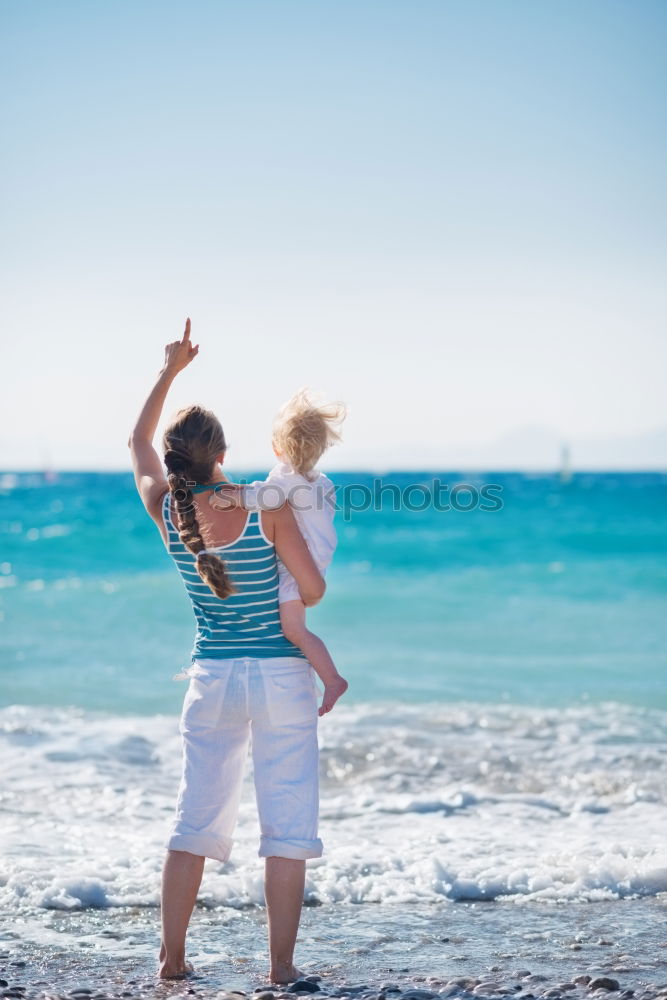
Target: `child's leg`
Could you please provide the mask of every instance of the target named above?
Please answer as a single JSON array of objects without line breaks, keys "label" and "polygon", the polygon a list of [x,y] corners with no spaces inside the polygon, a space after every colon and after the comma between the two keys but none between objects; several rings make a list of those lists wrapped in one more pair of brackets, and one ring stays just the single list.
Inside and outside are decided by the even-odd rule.
[{"label": "child's leg", "polygon": [[306,608],[301,600],[291,600],[280,604],[281,625],[284,635],[302,651],[325,686],[322,704],[319,711],[320,716],[330,711],[337,700],[348,688],[348,682],[339,674],[323,641],[306,627]]},{"label": "child's leg", "polygon": [[321,639],[307,629],[305,617],[305,605],[299,600],[292,600],[280,604],[280,615],[282,630],[287,639],[299,647],[305,655],[324,684],[330,683],[339,676],[338,672],[326,647]]}]

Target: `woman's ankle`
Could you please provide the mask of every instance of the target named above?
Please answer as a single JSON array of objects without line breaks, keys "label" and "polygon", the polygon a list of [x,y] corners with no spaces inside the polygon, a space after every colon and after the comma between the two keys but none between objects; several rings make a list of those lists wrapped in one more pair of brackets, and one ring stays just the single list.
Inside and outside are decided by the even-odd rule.
[{"label": "woman's ankle", "polygon": [[294,965],[292,961],[288,962],[271,961],[270,977],[273,982],[282,983],[284,984],[298,979],[303,973]]},{"label": "woman's ankle", "polygon": [[182,971],[185,967],[185,956],[183,952],[171,953],[167,952],[163,945],[160,951],[159,959],[160,967],[171,970]]}]

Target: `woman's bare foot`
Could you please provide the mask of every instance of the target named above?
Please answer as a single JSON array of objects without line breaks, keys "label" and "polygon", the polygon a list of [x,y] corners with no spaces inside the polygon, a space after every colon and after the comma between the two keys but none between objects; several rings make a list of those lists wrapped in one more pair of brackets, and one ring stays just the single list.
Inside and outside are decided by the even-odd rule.
[{"label": "woman's bare foot", "polygon": [[326,714],[333,708],[336,702],[345,692],[350,687],[348,683],[342,676],[338,675],[331,683],[325,683],[322,703],[318,711],[319,716]]},{"label": "woman's bare foot", "polygon": [[291,964],[280,964],[272,967],[269,977],[270,982],[280,984],[286,984],[295,981],[303,976],[303,972]]},{"label": "woman's bare foot", "polygon": [[171,965],[165,960],[161,958],[158,978],[165,980],[177,980],[184,979],[194,974],[194,969],[191,962],[185,961],[181,967],[175,967]]}]

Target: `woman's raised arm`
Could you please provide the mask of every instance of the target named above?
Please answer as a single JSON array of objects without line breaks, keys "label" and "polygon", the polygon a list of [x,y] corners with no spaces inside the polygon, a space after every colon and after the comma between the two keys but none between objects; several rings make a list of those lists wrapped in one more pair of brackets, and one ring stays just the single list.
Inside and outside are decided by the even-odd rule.
[{"label": "woman's raised arm", "polygon": [[151,516],[156,519],[156,508],[168,487],[161,459],[153,446],[153,440],[168,391],[176,375],[188,365],[198,353],[198,345],[193,346],[190,341],[190,321],[188,317],[182,339],[166,345],[164,364],[131,432],[128,442],[131,453],[136,485],[144,505]]},{"label": "woman's raised arm", "polygon": [[313,559],[306,543],[299,529],[289,504],[285,503],[280,509],[261,514],[273,527],[273,540],[277,553],[287,569],[296,580],[303,603],[307,606],[313,606],[321,600],[325,593],[326,585]]}]

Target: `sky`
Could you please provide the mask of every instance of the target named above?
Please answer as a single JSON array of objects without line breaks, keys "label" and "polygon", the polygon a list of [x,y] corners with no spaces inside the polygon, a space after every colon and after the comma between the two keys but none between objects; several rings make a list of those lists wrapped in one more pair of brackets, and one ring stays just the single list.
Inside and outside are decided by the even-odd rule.
[{"label": "sky", "polygon": [[230,469],[269,467],[272,415],[295,390],[306,385],[348,405],[343,444],[324,457],[322,468],[554,468],[566,443],[574,468],[667,468],[666,348],[666,3],[654,0],[162,0],[0,0],[1,268],[3,378],[0,468],[128,469],[127,435],[161,365],[164,344],[179,337],[189,315],[200,355],[172,388],[164,415],[195,401],[213,409],[224,424]]}]

